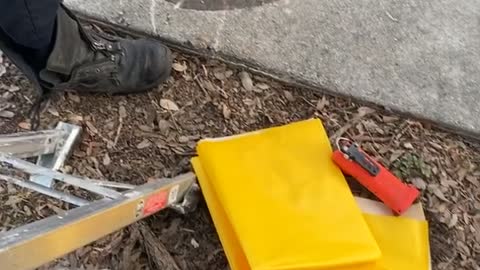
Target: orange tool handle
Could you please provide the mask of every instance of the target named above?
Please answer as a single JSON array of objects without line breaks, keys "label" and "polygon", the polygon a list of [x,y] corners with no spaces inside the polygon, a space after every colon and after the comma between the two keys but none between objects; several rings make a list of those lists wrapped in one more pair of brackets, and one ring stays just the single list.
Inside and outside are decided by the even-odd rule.
[{"label": "orange tool handle", "polygon": [[396,214],[400,215],[406,211],[414,202],[420,193],[415,187],[404,183],[385,168],[362,151],[360,150],[361,154],[365,155],[369,162],[374,163],[371,165],[376,165],[375,176],[358,163],[351,159],[340,150],[336,150],[333,154],[333,160],[342,171],[356,179],[361,184],[374,194]]}]

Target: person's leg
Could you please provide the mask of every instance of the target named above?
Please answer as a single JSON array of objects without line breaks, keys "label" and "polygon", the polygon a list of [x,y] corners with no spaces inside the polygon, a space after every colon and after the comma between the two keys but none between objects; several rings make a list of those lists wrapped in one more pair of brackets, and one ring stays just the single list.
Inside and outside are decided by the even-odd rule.
[{"label": "person's leg", "polygon": [[22,0],[18,1],[0,0],[0,30],[5,41],[14,45],[15,49],[34,69],[38,71],[45,66],[49,54],[53,46],[53,40],[55,29],[57,11],[60,4],[58,0]]},{"label": "person's leg", "polygon": [[50,45],[54,31],[57,12],[59,5],[59,0],[17,0],[13,1],[9,0],[0,0],[0,27],[16,44],[33,49],[42,49]]},{"label": "person's leg", "polygon": [[86,30],[81,26],[73,14],[56,0],[0,0],[0,49],[37,85],[43,90],[73,90],[91,92],[118,93],[128,93],[149,90],[168,78],[171,66],[171,54],[167,47],[156,41],[143,39],[137,40],[122,39]]}]

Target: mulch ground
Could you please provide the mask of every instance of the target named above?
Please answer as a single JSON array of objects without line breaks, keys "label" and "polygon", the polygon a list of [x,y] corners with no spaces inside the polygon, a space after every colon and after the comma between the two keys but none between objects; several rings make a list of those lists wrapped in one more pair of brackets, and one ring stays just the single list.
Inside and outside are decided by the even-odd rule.
[{"label": "mulch ground", "polygon": [[[430,226],[430,238],[433,269],[480,269],[480,143],[435,128],[428,124],[391,114],[382,110],[365,107],[347,99],[333,97],[314,91],[289,87],[264,77],[254,75],[228,66],[216,60],[205,59],[176,53],[174,70],[170,79],[163,85],[148,93],[126,96],[85,96],[69,93],[60,93],[54,96],[41,117],[42,128],[52,127],[60,120],[84,126],[82,139],[63,171],[88,177],[135,184],[141,184],[153,178],[174,176],[191,170],[189,160],[195,153],[195,144],[200,138],[225,136],[288,123],[294,121],[316,117],[322,120],[330,136],[345,136],[356,140],[366,150],[407,182],[415,184],[422,192],[421,198]],[[90,269],[154,269],[162,264],[152,249],[152,239],[166,250],[176,266],[170,265],[163,269],[229,269],[226,260],[205,204],[203,201],[194,213],[185,217],[169,209],[149,218],[143,223],[130,226],[53,262],[43,268]],[[29,125],[26,115],[32,103],[34,94],[29,83],[5,58],[0,56],[0,134],[25,130]],[[0,183],[0,230],[6,230],[64,210],[66,205],[14,186]],[[357,193],[369,194],[360,188]]]}]

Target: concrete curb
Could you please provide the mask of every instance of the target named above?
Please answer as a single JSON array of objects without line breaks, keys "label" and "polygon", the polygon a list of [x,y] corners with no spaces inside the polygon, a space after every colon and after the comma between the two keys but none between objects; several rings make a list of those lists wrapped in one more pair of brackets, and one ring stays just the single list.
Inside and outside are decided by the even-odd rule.
[{"label": "concrete curb", "polygon": [[384,0],[376,1],[283,0],[257,7],[223,11],[204,11],[175,8],[174,4],[161,0],[118,1],[106,0],[66,0],[67,6],[87,17],[168,41],[182,47],[205,53],[214,53],[231,62],[241,63],[291,83],[297,83],[314,88],[325,89],[336,95],[345,96],[425,119],[453,129],[457,132],[476,135],[480,134],[480,107],[476,104],[480,97],[480,28],[478,24],[480,6],[473,0],[459,2],[443,0],[433,3],[417,0],[402,1]]}]

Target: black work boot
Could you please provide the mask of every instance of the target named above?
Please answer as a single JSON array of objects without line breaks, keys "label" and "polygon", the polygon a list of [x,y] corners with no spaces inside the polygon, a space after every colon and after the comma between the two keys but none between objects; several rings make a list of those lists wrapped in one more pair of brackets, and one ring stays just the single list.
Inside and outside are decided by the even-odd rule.
[{"label": "black work boot", "polygon": [[47,89],[56,90],[75,90],[79,92],[126,93],[138,92],[148,90],[163,82],[169,77],[171,68],[171,53],[167,47],[158,42],[144,39],[136,40],[123,39],[83,29],[73,15],[63,5],[59,10],[57,16],[57,28],[53,49],[47,60],[46,67],[39,72],[40,83]]}]

